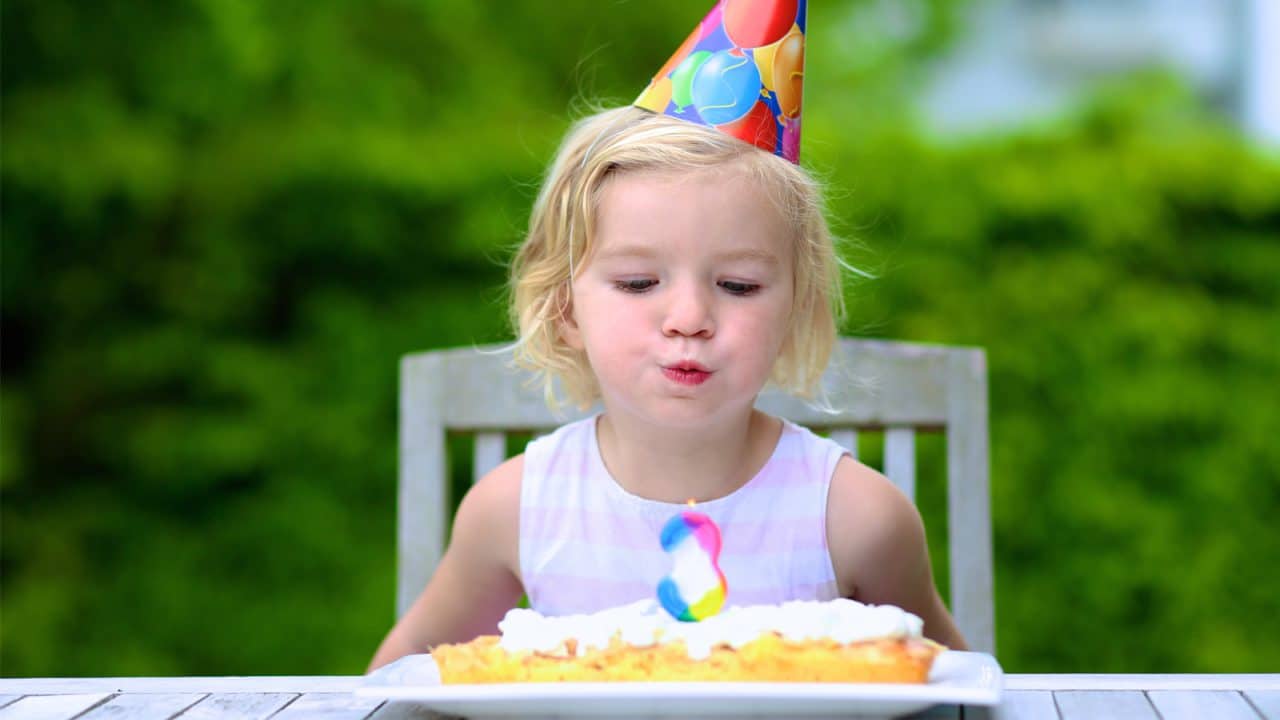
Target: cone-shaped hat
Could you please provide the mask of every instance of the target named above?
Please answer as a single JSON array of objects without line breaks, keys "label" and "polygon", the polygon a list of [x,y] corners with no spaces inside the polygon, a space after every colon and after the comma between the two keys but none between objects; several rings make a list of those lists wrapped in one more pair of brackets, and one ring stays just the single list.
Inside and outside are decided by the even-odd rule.
[{"label": "cone-shaped hat", "polygon": [[798,164],[807,0],[719,0],[634,102],[636,106],[720,130]]}]

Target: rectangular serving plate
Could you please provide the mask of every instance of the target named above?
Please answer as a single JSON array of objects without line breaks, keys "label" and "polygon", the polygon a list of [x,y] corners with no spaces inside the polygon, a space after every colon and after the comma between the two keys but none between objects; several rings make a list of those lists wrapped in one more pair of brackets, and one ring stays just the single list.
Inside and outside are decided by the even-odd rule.
[{"label": "rectangular serving plate", "polygon": [[441,712],[474,718],[527,716],[638,716],[661,717],[711,716],[877,715],[889,716],[913,713],[937,704],[997,705],[1003,689],[1003,671],[993,656],[983,653],[948,651],[937,656],[927,684],[689,682],[539,683],[440,685],[434,662],[429,655],[408,656],[371,674],[355,693],[361,696],[411,702]]}]

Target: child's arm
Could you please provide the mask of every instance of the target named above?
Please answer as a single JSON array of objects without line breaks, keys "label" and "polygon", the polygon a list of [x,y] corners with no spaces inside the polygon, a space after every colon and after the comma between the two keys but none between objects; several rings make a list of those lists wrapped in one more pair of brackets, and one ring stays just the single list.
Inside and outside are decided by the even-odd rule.
[{"label": "child's arm", "polygon": [[523,455],[505,462],[476,483],[465,496],[455,516],[450,544],[426,587],[403,617],[397,622],[376,652],[370,666],[371,670],[408,654],[427,652],[437,644],[468,641],[479,635],[496,633],[498,622],[519,599],[522,589],[518,576],[518,533],[520,486],[523,469]]},{"label": "child's arm", "polygon": [[922,520],[914,504],[883,475],[845,455],[837,465],[828,496],[827,534],[831,554],[842,596],[870,604],[893,604],[919,616],[924,620],[924,632],[926,636],[952,649],[963,650],[968,648],[938,593],[933,581]]}]

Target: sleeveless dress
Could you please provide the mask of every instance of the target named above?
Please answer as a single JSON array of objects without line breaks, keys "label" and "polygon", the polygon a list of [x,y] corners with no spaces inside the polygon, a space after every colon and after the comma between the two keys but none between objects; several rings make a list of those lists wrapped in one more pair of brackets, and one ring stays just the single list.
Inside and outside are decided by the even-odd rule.
[{"label": "sleeveless dress", "polygon": [[[640,498],[624,490],[609,474],[599,453],[595,416],[566,425],[530,443],[526,448],[520,501],[519,558],[523,584],[532,608],[546,615],[589,613],[655,596],[656,585],[671,569],[671,559],[660,545],[659,533],[668,519],[688,506]],[[721,529],[722,549],[719,564],[727,579],[726,606],[772,604],[790,600],[829,600],[838,597],[838,587],[826,538],[826,506],[831,477],[844,448],[786,420],[771,458],[750,481],[726,497],[697,504],[696,510],[709,516]]]}]

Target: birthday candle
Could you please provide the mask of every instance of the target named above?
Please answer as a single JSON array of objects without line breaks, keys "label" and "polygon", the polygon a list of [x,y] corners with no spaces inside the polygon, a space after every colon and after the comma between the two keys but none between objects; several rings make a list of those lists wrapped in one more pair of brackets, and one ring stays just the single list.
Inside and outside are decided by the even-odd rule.
[{"label": "birthday candle", "polygon": [[675,618],[682,621],[698,621],[716,614],[723,606],[727,592],[727,581],[717,562],[721,548],[721,536],[718,526],[705,514],[687,510],[676,514],[663,527],[660,537],[662,548],[672,555],[673,570],[658,583],[657,592],[660,603]]}]

